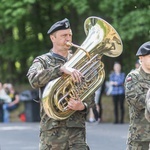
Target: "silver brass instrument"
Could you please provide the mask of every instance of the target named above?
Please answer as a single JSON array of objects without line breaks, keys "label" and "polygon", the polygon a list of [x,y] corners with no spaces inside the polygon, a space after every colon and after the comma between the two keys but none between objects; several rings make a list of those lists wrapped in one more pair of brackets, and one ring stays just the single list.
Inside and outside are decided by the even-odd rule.
[{"label": "silver brass instrument", "polygon": [[101,60],[102,56],[105,55],[111,57],[115,57],[119,56],[122,52],[123,47],[122,42],[120,37],[114,28],[108,23],[104,20],[100,18],[92,16],[86,19],[84,23],[84,29],[87,36],[85,40],[81,46],[76,45],[71,43],[66,43],[76,47],[77,49],[73,56],[69,61],[64,64],[66,67],[70,67],[78,69],[83,75],[82,83],[74,83],[70,75],[63,76],[49,82],[45,88],[42,97],[42,101],[44,109],[47,115],[51,118],[58,120],[62,120],[67,118],[72,115],[75,111],[67,109],[68,102],[71,97],[76,98],[80,98],[82,102],[88,97],[94,93],[102,84],[104,80],[105,76],[104,65]]}]

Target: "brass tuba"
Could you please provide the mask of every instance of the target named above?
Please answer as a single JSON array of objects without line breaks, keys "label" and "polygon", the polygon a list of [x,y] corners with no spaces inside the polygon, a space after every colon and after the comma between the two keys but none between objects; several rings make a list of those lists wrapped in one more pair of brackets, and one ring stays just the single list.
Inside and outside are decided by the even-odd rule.
[{"label": "brass tuba", "polygon": [[64,64],[67,67],[72,67],[78,69],[84,76],[81,83],[74,83],[70,75],[63,76],[49,82],[45,88],[43,92],[42,99],[43,106],[46,113],[49,117],[58,120],[62,120],[67,118],[72,115],[75,111],[67,109],[68,102],[71,97],[75,98],[78,97],[83,101],[89,96],[93,94],[102,84],[104,80],[105,76],[104,65],[101,60],[102,56],[104,55],[112,57],[118,57],[122,52],[123,48],[121,38],[113,27],[103,19],[96,17],[90,17],[85,20],[84,25],[84,29],[87,36],[85,40],[80,47],[76,45],[71,43],[66,43],[78,48],[70,60]]}]

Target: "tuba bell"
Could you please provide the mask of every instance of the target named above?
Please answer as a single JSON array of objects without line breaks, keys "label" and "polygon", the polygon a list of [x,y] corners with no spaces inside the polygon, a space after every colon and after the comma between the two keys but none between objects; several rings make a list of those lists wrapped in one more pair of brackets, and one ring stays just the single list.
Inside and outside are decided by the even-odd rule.
[{"label": "tuba bell", "polygon": [[76,111],[72,110],[68,110],[67,107],[70,97],[74,98],[79,97],[83,101],[88,97],[94,93],[102,84],[104,80],[105,76],[104,65],[101,59],[103,55],[111,57],[115,57],[119,56],[122,52],[123,47],[121,39],[119,35],[116,31],[111,25],[101,18],[92,16],[86,19],[84,23],[84,29],[87,36],[85,40],[81,46],[76,45],[72,43],[66,43],[77,48],[76,52],[74,54],[69,61],[64,64],[67,67],[71,67],[77,69],[82,73],[84,77],[81,83],[74,83],[70,75],[63,76],[49,82],[46,86],[43,92],[42,98],[42,102],[44,109],[46,113],[49,117],[57,120],[61,120],[66,119],[70,116]]}]

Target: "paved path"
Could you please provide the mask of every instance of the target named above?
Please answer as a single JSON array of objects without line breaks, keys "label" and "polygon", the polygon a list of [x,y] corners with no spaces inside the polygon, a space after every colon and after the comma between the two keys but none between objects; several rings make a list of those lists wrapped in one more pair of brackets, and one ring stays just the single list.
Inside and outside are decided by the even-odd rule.
[{"label": "paved path", "polygon": [[[10,123],[8,124],[0,123],[0,150],[38,150],[39,136],[38,138],[39,130],[39,123]],[[126,140],[128,128],[128,124],[117,124],[117,125],[106,123],[97,124],[95,123],[87,123],[87,140],[89,147],[90,145],[91,150],[125,150],[126,146]]]}]

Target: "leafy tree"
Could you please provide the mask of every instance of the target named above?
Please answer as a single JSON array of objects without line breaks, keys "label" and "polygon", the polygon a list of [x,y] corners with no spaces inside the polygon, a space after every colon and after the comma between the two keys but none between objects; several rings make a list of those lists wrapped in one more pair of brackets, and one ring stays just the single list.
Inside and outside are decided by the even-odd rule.
[{"label": "leafy tree", "polygon": [[[104,62],[106,65],[106,72],[108,72],[112,69],[113,61],[119,61],[123,64],[123,68],[127,73],[131,69],[131,65],[134,67],[134,63],[136,60],[135,54],[139,46],[146,41],[150,39],[149,31],[150,17],[150,6],[148,0],[140,0],[142,1],[134,0],[125,0],[127,1],[119,0],[113,0],[115,1],[107,0],[103,0],[99,1],[95,0],[84,0],[80,1],[76,0],[67,0],[59,1],[53,0],[49,1],[37,0],[25,0],[19,1],[11,0],[7,1],[5,0],[1,0],[0,7],[0,69],[1,73],[0,75],[0,79],[5,82],[17,82],[22,83],[27,82],[26,74],[28,69],[31,64],[33,59],[37,56],[43,53],[48,52],[52,45],[47,34],[47,31],[51,25],[55,22],[64,18],[69,18],[73,32],[73,43],[80,45],[85,40],[86,36],[84,32],[84,22],[87,17],[92,16],[97,16],[102,18],[111,24],[117,31],[121,37],[123,44],[124,49],[122,55],[114,59],[112,58],[104,57]],[[130,65],[128,62],[128,59],[132,60]]]},{"label": "leafy tree", "polygon": [[[150,28],[149,29],[150,21],[150,5],[148,1],[144,0],[139,1],[137,0],[132,0],[134,1],[128,0],[125,1],[121,0],[114,0],[113,2],[110,0],[106,0],[108,1],[103,0],[99,6],[99,8],[104,12],[109,12],[107,13],[106,13],[106,17],[110,19],[113,25],[120,35],[122,39],[124,48],[123,54],[121,58],[123,59],[122,64],[124,65],[124,69],[127,73],[132,69],[131,64],[134,68],[134,64],[137,58],[135,55],[140,45],[149,40],[150,40],[150,32],[149,34]],[[128,60],[132,60],[129,64]]]}]

